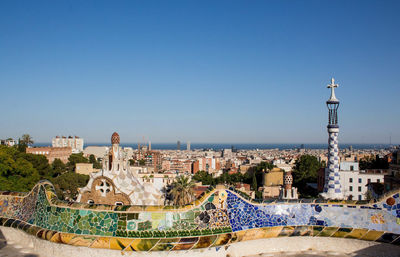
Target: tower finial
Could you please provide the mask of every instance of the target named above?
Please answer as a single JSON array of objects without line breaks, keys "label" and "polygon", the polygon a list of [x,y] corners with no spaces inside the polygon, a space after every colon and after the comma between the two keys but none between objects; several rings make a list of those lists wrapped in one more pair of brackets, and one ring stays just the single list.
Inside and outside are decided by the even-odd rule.
[{"label": "tower finial", "polygon": [[336,98],[334,89],[338,87],[340,85],[336,84],[335,85],[335,80],[332,76],[331,80],[331,84],[328,84],[327,88],[331,88],[331,95],[329,101],[340,101]]}]

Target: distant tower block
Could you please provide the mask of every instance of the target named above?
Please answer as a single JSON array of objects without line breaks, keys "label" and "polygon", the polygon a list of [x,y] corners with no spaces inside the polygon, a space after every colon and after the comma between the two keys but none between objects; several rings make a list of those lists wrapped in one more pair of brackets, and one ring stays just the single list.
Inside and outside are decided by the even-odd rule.
[{"label": "distant tower block", "polygon": [[191,149],[191,144],[189,140],[187,143],[187,151],[190,151]]},{"label": "distant tower block", "polygon": [[151,141],[149,141],[148,144],[149,151],[151,151]]},{"label": "distant tower block", "polygon": [[343,199],[343,195],[340,182],[339,167],[339,162],[338,135],[339,131],[338,120],[338,116],[337,112],[339,105],[339,101],[335,95],[335,88],[339,86],[335,83],[334,78],[332,78],[331,82],[328,86],[331,90],[331,94],[330,99],[326,102],[329,112],[329,120],[327,128],[329,136],[328,145],[328,165],[325,169],[325,180],[324,191],[321,195],[326,199]]},{"label": "distant tower block", "polygon": [[177,144],[177,150],[181,150],[181,143],[178,139]]}]

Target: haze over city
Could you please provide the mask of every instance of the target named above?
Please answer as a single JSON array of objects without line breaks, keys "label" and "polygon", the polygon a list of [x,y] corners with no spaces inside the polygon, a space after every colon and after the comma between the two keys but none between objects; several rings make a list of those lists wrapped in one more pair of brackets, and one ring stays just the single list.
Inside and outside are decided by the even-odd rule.
[{"label": "haze over city", "polygon": [[3,96],[0,105],[3,111],[0,137],[17,137],[28,132],[36,142],[49,142],[55,135],[77,135],[84,138],[86,142],[107,142],[110,134],[117,130],[126,144],[144,139],[159,143],[178,141],[231,143],[326,143],[326,102],[330,91],[325,87],[334,76],[338,84],[337,95],[341,102],[340,110],[341,143],[389,143],[390,137],[393,144],[400,142],[400,111],[398,107],[400,42],[398,12],[400,5],[399,1],[333,1],[252,1],[251,6],[244,1],[175,1],[166,3],[122,1],[88,1],[72,3],[65,1],[2,1],[0,9],[0,88]]}]

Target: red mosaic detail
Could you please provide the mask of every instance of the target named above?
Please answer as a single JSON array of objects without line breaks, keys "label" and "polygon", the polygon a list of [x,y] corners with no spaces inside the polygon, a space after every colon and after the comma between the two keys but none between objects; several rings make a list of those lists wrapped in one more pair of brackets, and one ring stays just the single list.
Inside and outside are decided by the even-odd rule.
[{"label": "red mosaic detail", "polygon": [[114,132],[111,137],[111,143],[114,144],[119,144],[120,142],[120,137],[118,133],[116,132]]},{"label": "red mosaic detail", "polygon": [[387,204],[391,206],[395,204],[395,199],[391,197],[387,199],[386,202]]}]

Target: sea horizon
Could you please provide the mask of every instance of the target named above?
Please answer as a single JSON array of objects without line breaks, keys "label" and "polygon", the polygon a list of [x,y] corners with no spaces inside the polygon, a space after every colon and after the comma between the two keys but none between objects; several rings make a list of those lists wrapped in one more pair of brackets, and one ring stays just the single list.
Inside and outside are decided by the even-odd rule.
[{"label": "sea horizon", "polygon": [[[311,144],[303,143],[235,143],[191,143],[191,150],[200,149],[212,149],[214,150],[231,149],[233,148],[239,150],[254,150],[258,149],[262,150],[269,149],[277,149],[281,150],[294,149],[327,149],[328,145],[327,143],[309,143]],[[339,143],[339,149],[344,149],[352,147],[354,149],[385,149],[390,148],[398,144],[370,143]],[[177,143],[155,143],[151,142],[151,148],[154,150],[177,150]],[[103,142],[97,143],[85,143],[84,147],[91,146],[109,146],[112,144]],[[136,149],[139,143],[121,143],[120,146],[125,147],[131,147]],[[51,146],[51,142],[39,142],[32,145],[36,147]],[[181,150],[186,150],[187,145],[186,142],[181,142]],[[142,145],[144,144],[140,143]]]}]

